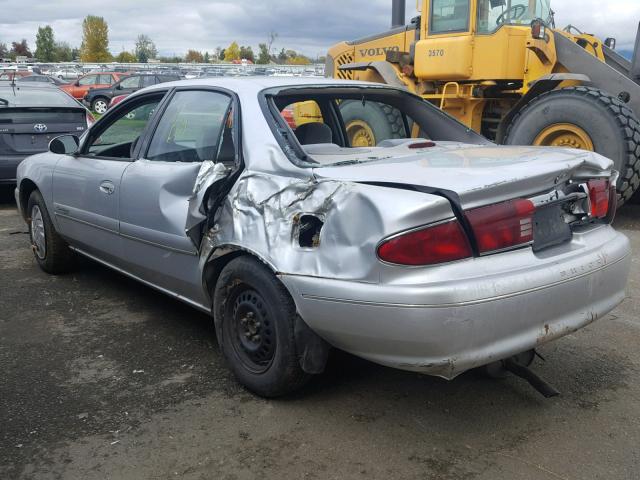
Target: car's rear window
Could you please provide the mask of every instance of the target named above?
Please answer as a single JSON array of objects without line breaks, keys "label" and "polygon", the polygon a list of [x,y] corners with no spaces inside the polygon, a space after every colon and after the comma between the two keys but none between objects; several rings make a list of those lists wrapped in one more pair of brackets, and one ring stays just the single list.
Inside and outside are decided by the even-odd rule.
[{"label": "car's rear window", "polygon": [[67,94],[55,88],[28,88],[17,86],[15,88],[9,87],[0,87],[0,109],[4,107],[36,107],[40,106],[51,107],[78,107],[77,102]]}]

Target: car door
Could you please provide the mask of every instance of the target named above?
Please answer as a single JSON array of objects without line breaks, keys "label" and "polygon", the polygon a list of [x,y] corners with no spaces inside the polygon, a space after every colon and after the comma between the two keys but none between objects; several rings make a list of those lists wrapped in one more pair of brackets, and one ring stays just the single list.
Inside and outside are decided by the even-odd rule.
[{"label": "car door", "polygon": [[[165,93],[159,93],[126,104],[109,115],[91,129],[78,154],[63,156],[56,165],[53,176],[53,191],[54,213],[58,230],[64,236],[74,245],[87,253],[105,261],[118,265],[121,257],[118,214],[121,183],[122,175],[132,160],[132,154],[150,119],[134,114],[156,108]],[[135,119],[129,118],[133,111]]]},{"label": "car door", "polygon": [[[217,161],[222,145],[223,136],[234,143],[232,135],[223,135],[233,99],[229,94],[210,90],[177,90],[167,104],[149,141],[142,145],[141,158],[128,166],[123,175],[120,200],[120,227],[128,270],[143,279],[201,306],[207,304],[202,290],[198,250],[185,232],[190,198],[193,194],[195,183],[203,161]],[[235,151],[235,145],[231,145],[231,151]],[[230,151],[227,144],[224,151]]]}]

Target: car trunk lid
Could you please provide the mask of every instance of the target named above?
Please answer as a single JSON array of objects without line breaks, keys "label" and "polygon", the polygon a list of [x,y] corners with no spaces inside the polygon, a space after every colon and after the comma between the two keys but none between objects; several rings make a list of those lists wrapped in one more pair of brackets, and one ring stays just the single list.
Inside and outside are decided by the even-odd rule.
[{"label": "car trunk lid", "polygon": [[0,155],[29,155],[46,151],[50,140],[62,134],[69,133],[82,133],[86,128],[86,110],[82,108],[64,107],[5,107],[0,109]]}]

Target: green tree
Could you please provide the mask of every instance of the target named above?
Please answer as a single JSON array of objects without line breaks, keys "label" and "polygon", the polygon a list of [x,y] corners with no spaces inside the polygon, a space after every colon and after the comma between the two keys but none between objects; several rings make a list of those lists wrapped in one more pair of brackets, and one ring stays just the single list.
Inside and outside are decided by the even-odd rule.
[{"label": "green tree", "polygon": [[189,49],[185,56],[184,61],[188,63],[203,63],[204,59],[202,53],[198,51]]},{"label": "green tree", "polygon": [[6,44],[4,43],[0,43],[0,58],[5,58],[9,56],[9,51]]},{"label": "green tree", "polygon": [[244,59],[248,60],[252,62],[255,62],[255,58],[254,53],[251,46],[246,47],[242,46],[240,48],[240,59]]},{"label": "green tree", "polygon": [[270,62],[271,58],[268,47],[268,45],[264,43],[260,43],[262,44],[259,44],[259,52],[256,64],[267,64]]},{"label": "green tree", "polygon": [[55,55],[56,54],[55,47],[54,33],[50,25],[43,27],[39,27],[36,37],[36,48],[35,55],[40,61],[47,62],[52,62],[56,60]]},{"label": "green tree", "polygon": [[233,41],[227,48],[224,53],[224,60],[230,62],[235,60],[239,60],[241,59],[240,52],[240,48],[237,42]]},{"label": "green tree", "polygon": [[104,62],[111,61],[112,57],[108,49],[109,44],[108,33],[108,26],[103,17],[88,15],[83,22],[83,38],[80,53],[80,59],[84,62]]},{"label": "green tree", "polygon": [[210,56],[208,52],[205,52],[204,57],[204,63],[210,63]]},{"label": "green tree", "polygon": [[29,49],[28,44],[26,39],[23,39],[19,42],[15,42],[17,41],[12,42],[12,48],[8,55],[14,60],[18,56],[24,56],[30,58],[33,56]]},{"label": "green tree", "polygon": [[115,62],[116,61],[120,63],[134,63],[139,60],[139,57],[137,57],[132,53],[124,50],[118,54],[115,58]]},{"label": "green tree", "polygon": [[137,37],[135,50],[135,54],[139,63],[147,63],[149,59],[155,59],[158,53],[155,45],[153,41],[147,35],[141,34]]},{"label": "green tree", "polygon": [[56,42],[55,47],[55,53],[54,57],[56,62],[70,62],[74,60],[73,50],[68,43],[64,42]]}]

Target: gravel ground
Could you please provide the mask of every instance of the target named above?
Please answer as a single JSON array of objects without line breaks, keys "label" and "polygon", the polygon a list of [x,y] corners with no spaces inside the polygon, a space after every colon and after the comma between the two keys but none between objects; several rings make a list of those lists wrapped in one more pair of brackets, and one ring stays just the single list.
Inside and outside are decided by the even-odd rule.
[{"label": "gravel ground", "polygon": [[[296,396],[274,402],[256,398],[238,386],[223,364],[209,317],[89,261],[82,261],[73,274],[53,278],[38,270],[29,248],[25,225],[16,213],[9,189],[0,192],[0,463],[0,479],[304,479],[577,479],[640,479],[640,320],[638,255],[633,256],[629,298],[610,315],[587,328],[540,349],[547,362],[537,361],[534,369],[563,392],[561,396],[547,401],[517,378],[490,380],[470,372],[451,382],[385,368],[342,354],[333,355],[328,371]],[[632,239],[636,252],[640,243],[640,206],[624,207],[615,224]]]}]

